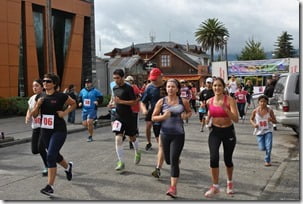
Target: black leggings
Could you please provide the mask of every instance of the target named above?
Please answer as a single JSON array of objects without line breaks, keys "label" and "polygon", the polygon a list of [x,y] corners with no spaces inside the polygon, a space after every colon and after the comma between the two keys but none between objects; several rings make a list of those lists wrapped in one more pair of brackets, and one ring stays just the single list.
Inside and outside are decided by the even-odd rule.
[{"label": "black leggings", "polygon": [[160,138],[161,138],[162,143],[163,147],[164,156],[166,163],[171,165],[171,177],[179,177],[180,172],[179,165],[179,158],[181,154],[184,144],[185,138],[185,134],[177,135],[170,135],[164,134],[162,133]]},{"label": "black leggings", "polygon": [[209,146],[210,156],[210,167],[213,168],[218,168],[219,166],[219,149],[222,141],[223,143],[224,156],[224,160],[226,167],[233,167],[232,157],[233,153],[236,143],[236,137],[235,132],[234,125],[229,126],[231,127],[222,128],[214,126],[212,126],[209,136],[208,142]]},{"label": "black leggings", "polygon": [[196,99],[191,99],[190,102],[191,106],[196,114],[197,111],[196,106]]},{"label": "black leggings", "polygon": [[33,154],[37,154],[39,153],[46,168],[47,166],[47,158],[46,160],[47,154],[46,149],[40,135],[40,128],[35,128],[37,129],[33,129],[32,132],[31,149]]}]

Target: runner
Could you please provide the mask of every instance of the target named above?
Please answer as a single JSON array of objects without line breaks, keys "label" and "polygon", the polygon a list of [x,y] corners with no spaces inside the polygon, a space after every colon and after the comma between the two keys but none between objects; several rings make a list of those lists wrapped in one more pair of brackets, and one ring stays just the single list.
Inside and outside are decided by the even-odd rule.
[{"label": "runner", "polygon": [[116,154],[117,152],[118,160],[117,165],[115,169],[117,171],[122,171],[125,167],[123,155],[123,138],[124,134],[129,136],[129,140],[133,143],[133,145],[135,152],[135,158],[134,160],[135,164],[139,164],[141,157],[141,153],[139,150],[139,143],[136,139],[137,125],[136,127],[137,119],[132,112],[131,106],[136,104],[136,97],[132,87],[124,82],[124,71],[121,69],[116,69],[113,73],[113,78],[117,85],[113,87],[114,99],[113,98],[115,105],[116,109],[114,122],[112,124],[112,131],[116,134],[115,140]]},{"label": "runner", "polygon": [[103,98],[103,96],[101,92],[92,86],[92,80],[90,79],[86,79],[85,82],[85,88],[83,88],[80,92],[78,102],[79,100],[79,107],[82,107],[82,125],[86,127],[87,127],[89,135],[87,139],[87,142],[91,142],[93,141],[93,137],[94,121],[96,119],[97,115],[97,108],[98,104],[102,104]]},{"label": "runner", "polygon": [[210,77],[206,79],[206,88],[201,92],[199,96],[200,106],[198,110],[199,114],[199,118],[201,126],[200,131],[201,132],[205,131],[204,130],[205,123],[205,119],[207,115],[208,111],[208,109],[206,105],[207,100],[215,95],[212,88],[213,78]]},{"label": "runner", "polygon": [[256,135],[258,144],[260,150],[265,151],[265,155],[264,159],[265,163],[264,165],[268,167],[269,166],[271,166],[271,157],[273,130],[273,123],[277,123],[273,110],[268,107],[268,102],[269,100],[267,96],[263,95],[260,95],[258,99],[258,107],[253,111],[251,116],[250,121],[252,125],[255,129],[254,131],[254,135]]},{"label": "runner", "polygon": [[181,85],[177,80],[173,79],[168,79],[166,86],[167,96],[159,100],[156,105],[154,111],[152,115],[152,120],[155,122],[161,122],[161,137],[160,137],[163,147],[164,156],[166,163],[171,165],[171,176],[170,187],[166,194],[174,198],[177,196],[177,184],[180,172],[179,165],[179,160],[184,144],[185,138],[185,134],[183,124],[183,120],[187,119],[191,116],[192,112],[190,106],[189,101],[180,97],[180,93]]},{"label": "runner", "polygon": [[226,190],[227,194],[234,194],[232,178],[233,174],[233,166],[232,157],[236,142],[235,128],[234,127],[233,122],[238,122],[239,116],[236,104],[234,99],[230,96],[224,95],[225,84],[223,78],[216,78],[213,84],[213,88],[215,96],[211,98],[207,101],[208,109],[208,116],[206,120],[207,125],[211,121],[209,137],[208,141],[210,154],[210,166],[212,181],[212,185],[208,191],[204,195],[207,197],[211,197],[220,192],[219,187],[219,148],[222,142],[223,144],[224,156],[224,160],[226,168],[227,176],[227,188]]},{"label": "runner", "polygon": [[[71,181],[72,177],[72,169],[73,163],[71,162],[67,163],[66,161],[60,153],[60,149],[61,149],[65,141],[67,135],[67,131],[66,124],[64,118],[70,112],[76,108],[76,102],[72,98],[65,94],[56,91],[60,82],[60,80],[58,76],[54,74],[44,74],[43,85],[45,92],[36,96],[36,101],[37,101],[32,112],[33,117],[37,117],[40,113],[41,117],[41,134],[42,140],[47,150],[48,181],[48,183],[45,188],[41,189],[40,192],[47,195],[51,195],[55,192],[53,187],[57,172],[57,166],[56,162],[60,164],[65,170],[67,180]],[[64,110],[65,105],[68,107]]]},{"label": "runner", "polygon": [[43,89],[43,85],[42,80],[38,79],[34,80],[32,85],[33,87],[33,91],[34,95],[29,98],[28,103],[28,108],[27,113],[25,118],[25,122],[26,124],[30,121],[32,121],[31,125],[32,129],[31,149],[33,154],[37,154],[39,153],[41,157],[45,167],[42,172],[42,176],[47,176],[48,174],[47,164],[46,157],[47,153],[44,145],[41,139],[40,134],[41,119],[40,115],[35,118],[32,115],[32,111],[34,107],[36,102],[35,99],[37,95],[42,93]]}]

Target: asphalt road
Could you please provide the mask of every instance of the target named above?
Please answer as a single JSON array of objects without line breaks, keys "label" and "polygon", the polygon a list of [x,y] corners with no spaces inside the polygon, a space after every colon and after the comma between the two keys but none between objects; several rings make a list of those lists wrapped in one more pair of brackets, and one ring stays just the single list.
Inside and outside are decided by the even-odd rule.
[{"label": "asphalt road", "polygon": [[[39,155],[32,155],[30,149],[30,143],[21,144],[0,148],[0,200],[71,200],[128,201],[132,200],[151,201],[158,201],[173,200],[164,194],[169,187],[170,175],[169,166],[164,164],[160,180],[156,179],[151,176],[156,160],[157,144],[153,141],[153,150],[146,152],[144,149],[146,142],[144,134],[144,121],[140,120],[140,148],[142,152],[142,159],[139,165],[133,164],[134,152],[128,148],[128,142],[124,143],[126,170],[122,173],[118,173],[114,170],[117,160],[114,143],[114,137],[109,126],[95,129],[95,141],[91,143],[86,142],[87,131],[82,131],[69,134],[61,152],[66,159],[74,162],[74,173],[72,181],[66,181],[64,169],[58,166],[58,174],[55,184],[55,198],[49,198],[39,192],[46,184],[47,178],[41,176],[42,164]],[[236,124],[237,143],[233,158],[234,164],[234,182],[236,194],[232,197],[224,192],[226,185],[226,178],[221,145],[220,166],[220,182],[221,194],[209,200],[203,196],[204,192],[209,188],[211,181],[209,170],[209,155],[207,142],[208,136],[208,131],[201,133],[199,127],[198,116],[194,115],[186,126],[186,142],[181,156],[180,179],[178,185],[178,200],[185,201],[205,201],[210,200],[235,201],[300,200],[300,170],[298,138],[292,130],[278,125],[278,131],[274,132],[272,159],[273,166],[267,168],[263,164],[264,152],[258,150],[256,139],[252,134],[253,129],[247,120]],[[30,132],[23,133],[30,134]]]}]

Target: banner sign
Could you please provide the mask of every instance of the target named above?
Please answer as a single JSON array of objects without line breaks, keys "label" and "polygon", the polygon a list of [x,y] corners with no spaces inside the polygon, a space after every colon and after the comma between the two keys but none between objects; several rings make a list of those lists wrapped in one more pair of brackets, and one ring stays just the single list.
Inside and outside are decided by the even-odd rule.
[{"label": "banner sign", "polygon": [[227,81],[228,77],[228,75],[226,67],[226,61],[221,61],[217,62],[213,62],[212,65],[212,76],[219,77],[223,79],[225,81]]},{"label": "banner sign", "polygon": [[260,76],[271,75],[274,73],[285,73],[289,72],[289,64],[290,59],[288,58],[284,58],[280,59],[274,59],[262,60],[242,61],[229,61],[228,68],[228,74],[229,76],[233,75],[238,76]]},{"label": "banner sign", "polygon": [[299,58],[290,58],[289,68],[289,72],[292,73],[299,72]]}]

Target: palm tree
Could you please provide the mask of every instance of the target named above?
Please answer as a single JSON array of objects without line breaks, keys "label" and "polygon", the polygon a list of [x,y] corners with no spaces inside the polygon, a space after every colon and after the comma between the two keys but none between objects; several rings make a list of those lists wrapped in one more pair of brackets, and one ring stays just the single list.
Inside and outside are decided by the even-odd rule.
[{"label": "palm tree", "polygon": [[214,49],[217,51],[222,48],[222,43],[224,43],[224,41],[223,37],[225,36],[229,37],[229,33],[228,31],[222,23],[215,18],[211,18],[213,19],[208,19],[204,22],[201,23],[199,27],[195,33],[196,41],[201,45],[204,50],[209,50],[210,48],[211,54],[211,62],[213,61],[214,55]]}]

